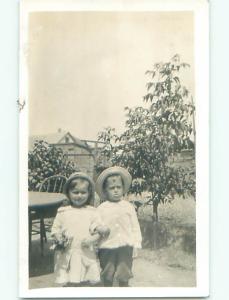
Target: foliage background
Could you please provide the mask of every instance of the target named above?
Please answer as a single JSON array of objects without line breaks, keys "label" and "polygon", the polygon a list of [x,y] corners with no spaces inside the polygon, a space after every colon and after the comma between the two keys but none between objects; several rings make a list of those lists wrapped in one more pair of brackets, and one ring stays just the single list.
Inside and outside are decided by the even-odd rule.
[{"label": "foliage background", "polygon": [[99,140],[105,143],[101,155],[105,156],[111,165],[120,165],[127,168],[133,177],[133,182],[130,193],[140,194],[146,190],[151,193],[151,197],[148,202],[152,204],[153,208],[153,217],[157,222],[158,218],[158,203],[165,203],[168,199],[173,198],[175,194],[186,196],[195,196],[195,163],[191,165],[180,165],[176,163],[177,158],[182,151],[186,150],[190,150],[195,154],[195,125],[194,114],[195,108],[193,98],[189,91],[182,83],[182,79],[180,75],[181,70],[191,66],[181,61],[179,54],[172,57],[170,61],[166,62],[154,63],[152,70],[146,70],[147,79],[150,80],[146,84],[147,93],[143,97],[143,101],[142,106],[134,107],[125,107],[126,115],[125,130],[121,135],[117,134],[114,128],[108,127],[103,131],[99,133]]},{"label": "foliage background", "polygon": [[52,145],[50,145],[46,142],[42,140],[35,142],[32,151],[29,152],[28,157],[28,185],[29,191],[38,191],[40,187],[42,182],[47,178],[54,175],[62,175],[68,178],[73,172],[78,170],[74,163],[70,161],[67,161],[62,149],[56,147]]}]

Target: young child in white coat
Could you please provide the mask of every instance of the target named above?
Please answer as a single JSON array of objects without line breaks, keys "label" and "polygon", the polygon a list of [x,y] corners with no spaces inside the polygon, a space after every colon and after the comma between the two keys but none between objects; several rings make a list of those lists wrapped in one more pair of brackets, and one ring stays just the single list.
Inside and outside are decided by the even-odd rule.
[{"label": "young child in white coat", "polygon": [[94,198],[94,184],[91,178],[85,174],[80,172],[78,172],[71,175],[64,186],[64,192],[69,200],[69,205],[65,206],[59,208],[53,224],[51,233],[55,243],[55,266],[54,264],[55,281],[58,285],[65,286],[95,286],[100,284],[100,268],[95,247],[97,242],[107,234],[110,232],[103,226],[100,218],[97,213],[96,208],[90,205]]},{"label": "young child in white coat", "polygon": [[129,285],[129,280],[132,276],[133,249],[141,248],[141,242],[142,238],[139,224],[135,210],[132,204],[122,198],[128,191],[132,180],[131,176],[126,169],[119,167],[112,167],[103,171],[98,178],[96,182],[96,190],[100,197],[105,201],[97,208],[105,226],[109,228],[110,232],[109,236],[100,242],[99,247],[99,255],[100,265],[102,270],[101,274],[104,286],[116,286],[125,287]]}]

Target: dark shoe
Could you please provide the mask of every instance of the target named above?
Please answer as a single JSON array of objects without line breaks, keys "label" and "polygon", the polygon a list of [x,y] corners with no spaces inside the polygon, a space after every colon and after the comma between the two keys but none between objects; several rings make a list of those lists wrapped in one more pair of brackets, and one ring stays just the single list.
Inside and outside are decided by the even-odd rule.
[{"label": "dark shoe", "polygon": [[119,287],[129,287],[128,281],[119,281]]},{"label": "dark shoe", "polygon": [[102,282],[98,282],[96,283],[91,283],[90,286],[93,287],[103,287],[103,286]]},{"label": "dark shoe", "polygon": [[104,280],[104,287],[112,287],[113,286],[113,282],[106,280]]}]

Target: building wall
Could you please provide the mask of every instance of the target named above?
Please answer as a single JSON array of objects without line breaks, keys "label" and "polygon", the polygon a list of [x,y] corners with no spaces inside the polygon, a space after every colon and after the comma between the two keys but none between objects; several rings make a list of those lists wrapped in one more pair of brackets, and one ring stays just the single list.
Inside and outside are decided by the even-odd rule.
[{"label": "building wall", "polygon": [[87,149],[73,144],[56,144],[56,146],[62,149],[66,156],[68,161],[72,161],[80,171],[84,172],[93,177],[94,173],[94,164],[95,166],[94,158],[93,154]]},{"label": "building wall", "polygon": [[92,177],[93,177],[94,173],[94,159],[92,155],[73,155],[69,154],[68,156],[67,154],[67,159],[70,161],[74,162],[76,166],[80,171],[84,172]]},{"label": "building wall", "polygon": [[90,154],[90,151],[88,149],[81,147],[78,146],[74,144],[56,144],[55,146],[59,147],[60,148],[65,152],[63,153],[70,154]]}]

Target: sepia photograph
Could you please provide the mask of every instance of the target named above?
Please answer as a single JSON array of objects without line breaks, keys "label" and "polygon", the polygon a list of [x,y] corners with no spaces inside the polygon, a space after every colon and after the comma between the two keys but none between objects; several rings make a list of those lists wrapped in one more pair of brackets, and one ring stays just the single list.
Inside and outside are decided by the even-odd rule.
[{"label": "sepia photograph", "polygon": [[21,4],[20,35],[20,98],[18,103],[20,112],[20,226],[19,283],[21,297],[87,297],[91,296],[136,297],[187,297],[208,295],[208,102],[208,7],[206,1],[134,1],[134,5],[127,1],[108,1],[104,7],[100,1],[42,1],[23,0]]}]

